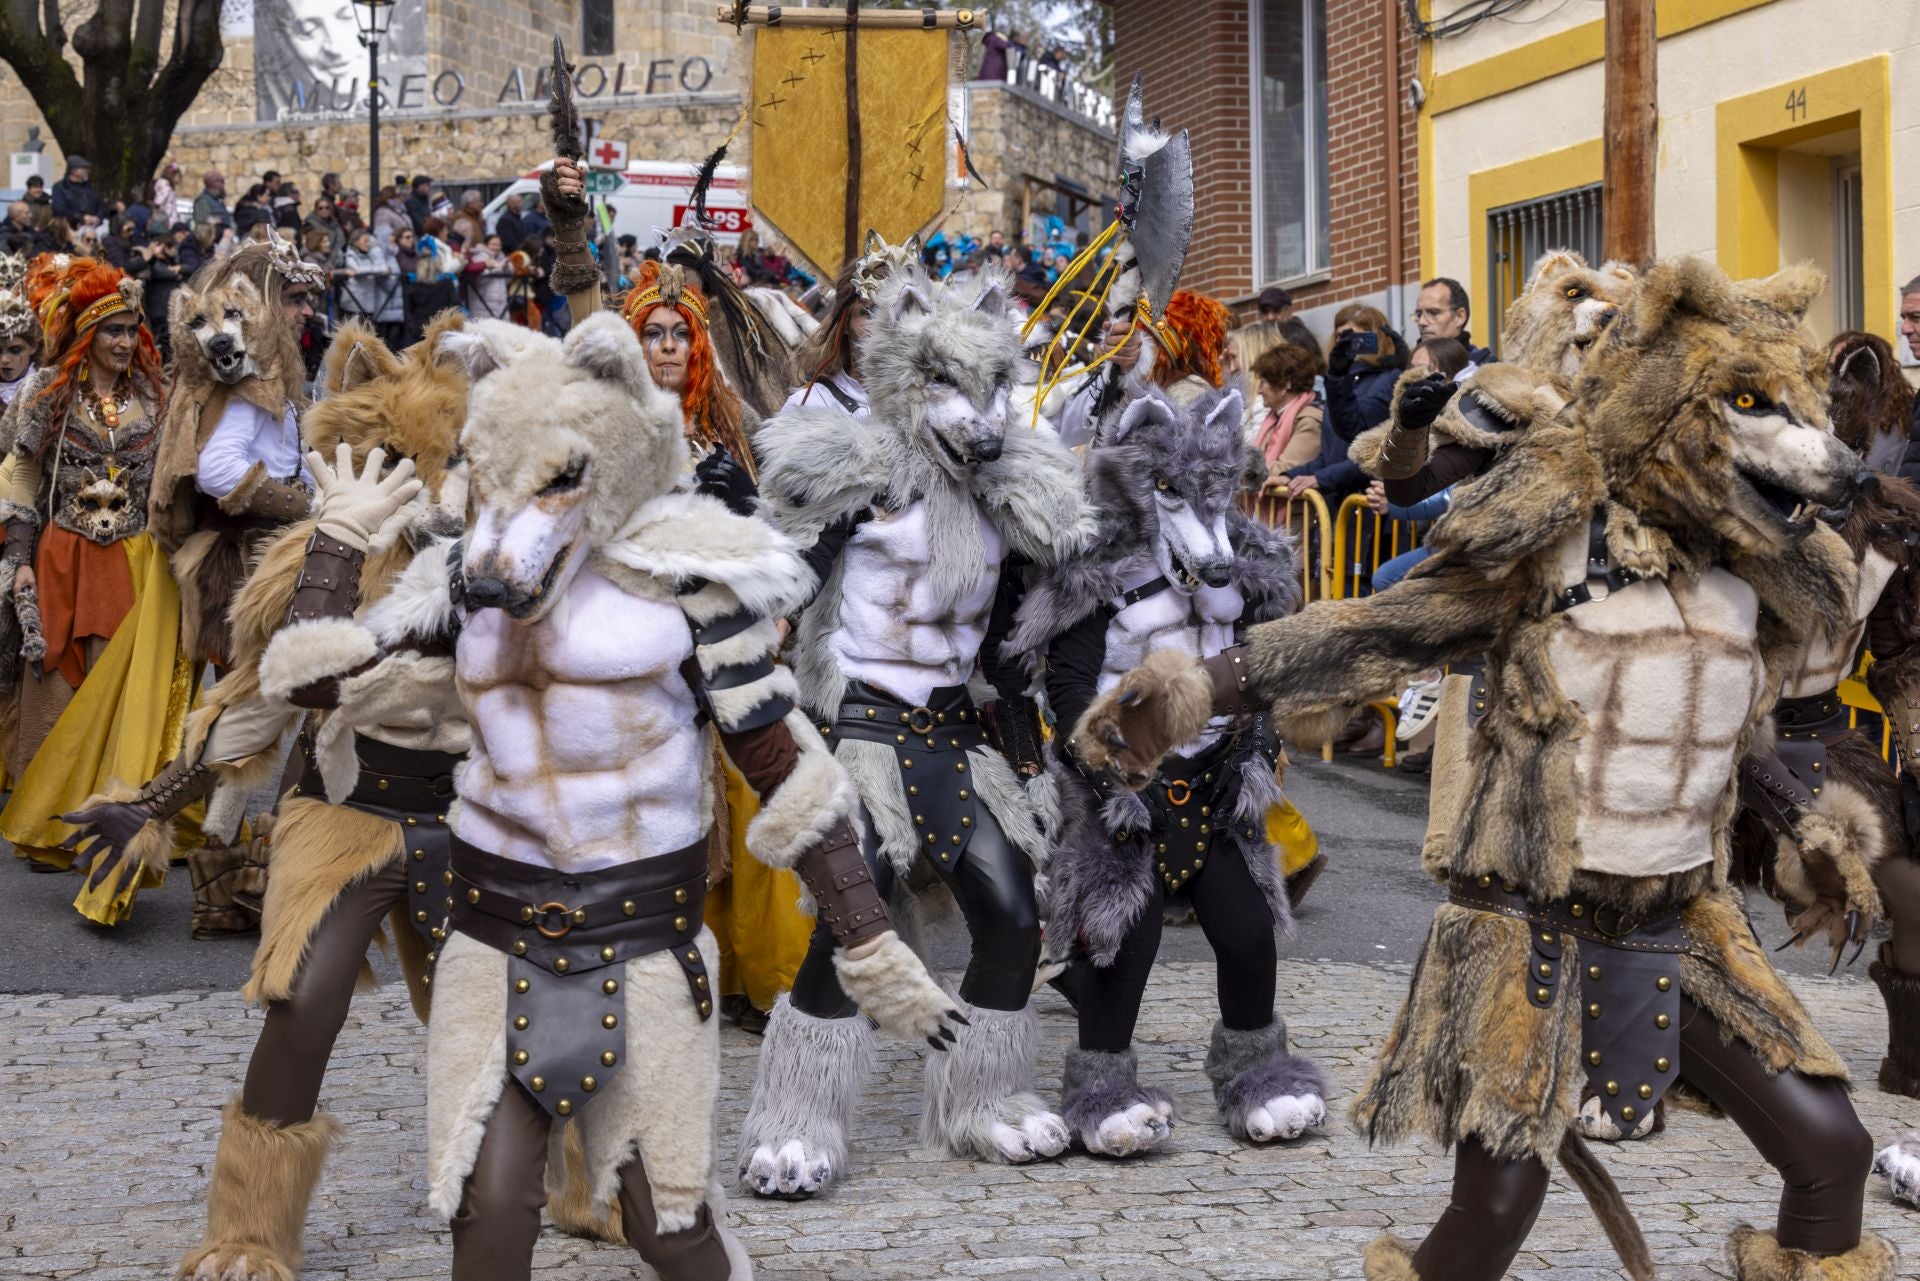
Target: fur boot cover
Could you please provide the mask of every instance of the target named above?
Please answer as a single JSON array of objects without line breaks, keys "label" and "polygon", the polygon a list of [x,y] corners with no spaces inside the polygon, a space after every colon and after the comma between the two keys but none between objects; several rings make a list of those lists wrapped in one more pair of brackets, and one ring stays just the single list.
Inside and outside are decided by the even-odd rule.
[{"label": "fur boot cover", "polygon": [[1369,1243],[1363,1257],[1363,1276],[1366,1281],[1422,1281],[1413,1266],[1415,1251],[1414,1246],[1390,1234],[1383,1234]]},{"label": "fur boot cover", "polygon": [[1890,1194],[1899,1201],[1920,1209],[1920,1128],[1909,1132],[1876,1154],[1872,1172],[1887,1178]]},{"label": "fur boot cover", "polygon": [[1092,1051],[1075,1048],[1068,1052],[1063,1069],[1061,1113],[1079,1146],[1094,1154],[1121,1157],[1152,1151],[1169,1136],[1175,1105],[1167,1091],[1137,1084],[1137,1054],[1131,1049],[1119,1052]]},{"label": "fur boot cover", "polygon": [[924,1145],[947,1155],[1018,1164],[1061,1154],[1072,1138],[1062,1117],[1048,1110],[1033,1091],[1033,1064],[1038,1042],[1038,1019],[1031,1006],[1015,1011],[982,1008],[957,1001],[969,1024],[949,1052],[927,1057],[921,1136]]},{"label": "fur boot cover", "polygon": [[192,937],[199,940],[254,932],[259,928],[262,900],[268,878],[263,838],[232,845],[204,845],[189,851],[186,860],[193,893],[191,924]]},{"label": "fur boot cover", "polygon": [[1863,1236],[1858,1247],[1839,1255],[1821,1256],[1780,1246],[1773,1233],[1743,1225],[1732,1232],[1728,1245],[1728,1259],[1734,1268],[1736,1281],[1894,1281],[1898,1252],[1887,1240],[1873,1235]]},{"label": "fur boot cover", "polygon": [[1205,1065],[1222,1117],[1233,1137],[1258,1142],[1292,1139],[1325,1121],[1326,1076],[1320,1066],[1288,1052],[1285,1021],[1276,1019],[1265,1028],[1248,1031],[1230,1029],[1219,1021],[1214,1025]]},{"label": "fur boot cover", "polygon": [[[713,1164],[713,1123],[718,1091],[718,1020],[702,1021],[688,998],[684,970],[669,951],[625,961],[625,1065],[572,1119],[583,1142],[589,1205],[605,1205],[615,1198],[619,1169],[636,1156],[644,1160],[662,1233],[690,1228],[709,1197]],[[509,1079],[506,1058],[507,955],[457,933],[442,950],[434,976],[434,1011],[428,1026],[428,1198],[433,1210],[450,1219],[458,1208],[493,1110]],[[710,931],[702,930],[696,942],[709,973],[717,972],[717,949]]]},{"label": "fur boot cover", "polygon": [[236,1097],[222,1112],[222,1127],[207,1196],[207,1228],[202,1244],[183,1259],[178,1275],[198,1281],[221,1281],[236,1276],[262,1281],[295,1281],[302,1259],[302,1231],[311,1197],[328,1152],[340,1133],[339,1123],[323,1112],[304,1123],[280,1127],[248,1114]]},{"label": "fur boot cover", "polygon": [[1920,1099],[1920,977],[1898,971],[1888,963],[1888,948],[1882,944],[1879,957],[1869,966],[1869,974],[1880,990],[1888,1012],[1889,1048],[1879,1067],[1878,1084],[1883,1091]]},{"label": "fur boot cover", "polygon": [[796,1010],[784,993],[776,1001],[765,1031],[750,1108],[742,1127],[738,1155],[738,1177],[742,1185],[760,1195],[802,1199],[821,1191],[846,1168],[846,1133],[873,1062],[872,1035],[867,1018],[857,1016],[829,1020]]}]

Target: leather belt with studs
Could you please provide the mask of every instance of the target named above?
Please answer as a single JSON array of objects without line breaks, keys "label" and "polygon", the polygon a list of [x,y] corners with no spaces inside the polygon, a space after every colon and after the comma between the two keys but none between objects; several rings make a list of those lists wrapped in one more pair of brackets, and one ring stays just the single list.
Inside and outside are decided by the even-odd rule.
[{"label": "leather belt with studs", "polygon": [[1774,708],[1775,742],[1768,752],[1751,754],[1740,763],[1740,799],[1775,836],[1794,840],[1798,812],[1811,807],[1824,788],[1828,772],[1829,747],[1834,742],[1856,732],[1848,723],[1849,713],[1835,690],[1816,695],[1781,699]]},{"label": "leather belt with studs", "polygon": [[1254,717],[1237,733],[1227,734],[1192,758],[1169,756],[1154,779],[1140,794],[1152,819],[1149,833],[1113,832],[1117,843],[1144,836],[1151,840],[1154,865],[1169,895],[1177,892],[1204,869],[1217,840],[1233,832],[1245,846],[1262,840],[1265,820],[1238,820],[1234,815],[1244,783],[1244,767],[1257,760],[1259,767],[1271,772],[1278,757],[1278,743],[1265,717]]},{"label": "leather belt with studs", "polygon": [[682,968],[698,1018],[705,1022],[714,1010],[713,992],[697,942],[707,881],[705,836],[679,851],[591,873],[565,873],[492,855],[454,838],[447,902],[451,928],[508,955],[507,1069],[551,1115],[565,1118],[586,1105],[615,1076],[625,1060],[628,1035],[644,1030],[626,1028],[625,962],[668,950]]},{"label": "leather belt with studs", "polygon": [[1544,1009],[1556,1005],[1570,936],[1579,940],[1572,957],[1580,972],[1582,1059],[1592,1091],[1623,1133],[1631,1131],[1679,1076],[1680,956],[1690,947],[1679,909],[1640,919],[1611,906],[1571,897],[1544,903],[1530,902],[1517,885],[1486,875],[1453,877],[1448,887],[1451,903],[1526,921],[1532,931],[1525,988],[1530,1005]]},{"label": "leather belt with studs", "polygon": [[980,820],[979,801],[968,753],[990,747],[983,718],[963,686],[936,688],[924,704],[908,704],[865,682],[850,682],[835,719],[820,728],[827,742],[850,739],[884,744],[894,749],[909,810],[925,856],[940,869],[951,870],[959,865]]}]

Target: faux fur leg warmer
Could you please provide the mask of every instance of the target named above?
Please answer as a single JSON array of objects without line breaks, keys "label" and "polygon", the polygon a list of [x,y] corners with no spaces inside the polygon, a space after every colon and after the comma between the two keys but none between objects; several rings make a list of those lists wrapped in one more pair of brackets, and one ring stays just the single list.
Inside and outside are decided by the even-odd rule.
[{"label": "faux fur leg warmer", "polygon": [[1880,989],[1888,1014],[1889,1051],[1880,1064],[1878,1083],[1882,1091],[1920,1099],[1920,976],[1910,975],[1895,969],[1887,962],[1884,944],[1880,956],[1869,966],[1869,974]]},{"label": "faux fur leg warmer", "polygon": [[921,1135],[924,1145],[949,1155],[1019,1164],[1060,1155],[1071,1139],[1063,1118],[1048,1110],[1033,1091],[1033,1065],[1038,1043],[1038,1019],[1030,1006],[1017,1011],[995,1010],[957,1002],[969,1021],[948,1053],[928,1056]]},{"label": "faux fur leg warmer", "polygon": [[1736,1228],[1728,1241],[1728,1256],[1738,1281],[1894,1281],[1898,1252],[1892,1244],[1877,1236],[1865,1235],[1854,1249],[1838,1255],[1822,1256],[1780,1246],[1773,1233],[1746,1226]]},{"label": "faux fur leg warmer", "polygon": [[1250,1031],[1229,1029],[1221,1022],[1215,1022],[1205,1065],[1223,1120],[1234,1137],[1259,1142],[1294,1138],[1325,1121],[1327,1082],[1321,1067],[1288,1052],[1285,1022],[1277,1019],[1265,1028]]},{"label": "faux fur leg warmer", "polygon": [[1174,1109],[1173,1098],[1162,1089],[1140,1086],[1137,1081],[1137,1054],[1131,1049],[1119,1052],[1092,1051],[1075,1048],[1067,1053],[1063,1071],[1061,1115],[1081,1147],[1095,1154],[1122,1157],[1154,1150],[1169,1136]]},{"label": "faux fur leg warmer", "polygon": [[183,1259],[178,1275],[201,1281],[294,1281],[302,1260],[302,1232],[310,1200],[329,1150],[339,1133],[339,1124],[324,1112],[301,1124],[280,1127],[246,1113],[237,1099],[226,1106],[207,1198],[207,1228],[202,1244]]},{"label": "faux fur leg warmer", "polygon": [[846,1166],[846,1132],[872,1064],[872,1036],[866,1017],[826,1019],[803,1013],[783,994],[776,1002],[765,1030],[749,1112],[742,1126],[737,1170],[741,1184],[759,1195],[790,1198],[810,1196],[824,1189]]},{"label": "faux fur leg warmer", "polygon": [[554,1127],[550,1134],[546,1180],[548,1216],[557,1228],[568,1235],[620,1245],[627,1243],[618,1197],[604,1205],[595,1205],[591,1195],[591,1180],[579,1125],[569,1122]]},{"label": "faux fur leg warmer", "polygon": [[1370,1242],[1363,1256],[1363,1275],[1366,1281],[1422,1281],[1414,1268],[1415,1247],[1390,1234],[1383,1234]]}]

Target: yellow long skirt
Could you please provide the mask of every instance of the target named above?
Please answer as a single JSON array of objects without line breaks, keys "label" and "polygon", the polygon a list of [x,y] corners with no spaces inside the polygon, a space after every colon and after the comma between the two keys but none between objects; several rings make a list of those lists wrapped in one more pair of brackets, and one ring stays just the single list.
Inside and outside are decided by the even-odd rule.
[{"label": "yellow long skirt", "polygon": [[[123,541],[134,591],[134,605],[19,778],[0,818],[0,835],[19,849],[70,861],[57,847],[76,829],[58,819],[115,783],[138,785],[155,775],[182,748],[184,721],[196,694],[195,667],[180,645],[180,596],[165,557],[145,533]],[[88,921],[114,926],[129,918],[137,891],[161,885],[165,872],[154,870],[135,877],[111,877],[98,888],[81,887],[73,905]]]},{"label": "yellow long skirt", "polygon": [[705,897],[704,919],[718,942],[721,995],[745,995],[758,1010],[770,1012],[777,996],[791,988],[808,946],[815,922],[799,910],[800,883],[792,871],[768,868],[747,852],[744,832],[759,808],[753,791],[740,774],[724,761],[726,796],[731,820],[732,872]]}]

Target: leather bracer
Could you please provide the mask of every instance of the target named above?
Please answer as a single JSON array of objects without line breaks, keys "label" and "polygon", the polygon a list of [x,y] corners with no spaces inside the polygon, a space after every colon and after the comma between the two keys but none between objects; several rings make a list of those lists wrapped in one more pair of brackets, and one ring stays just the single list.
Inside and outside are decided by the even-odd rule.
[{"label": "leather bracer", "polygon": [[821,838],[820,842],[799,858],[794,869],[816,903],[817,919],[828,926],[839,948],[846,949],[871,940],[893,930],[878,887],[862,855],[857,835],[848,821],[842,818]]},{"label": "leather bracer", "polygon": [[1375,476],[1382,480],[1403,480],[1413,477],[1428,463],[1431,426],[1412,428],[1395,423],[1389,426],[1380,448],[1374,471]]},{"label": "leather bracer", "polygon": [[1262,710],[1250,687],[1251,674],[1248,665],[1248,646],[1241,644],[1230,648],[1215,656],[1200,660],[1213,684],[1212,708],[1216,715],[1250,715]]},{"label": "leather bracer", "polygon": [[1003,699],[989,701],[981,710],[988,738],[1018,772],[1039,772],[1044,763],[1044,749],[1037,704],[1027,698]]},{"label": "leather bracer", "polygon": [[244,510],[247,514],[264,518],[283,524],[289,524],[308,515],[312,506],[312,496],[306,488],[296,482],[264,480],[251,488],[245,499]]},{"label": "leather bracer", "polygon": [[145,811],[150,819],[162,821],[170,820],[193,803],[211,794],[218,781],[217,771],[197,759],[190,761],[183,756],[168,763],[159,774],[142,787],[130,803]]},{"label": "leather bracer", "polygon": [[28,566],[33,565],[36,536],[35,526],[27,520],[16,520],[8,523],[5,527],[4,543],[0,545],[0,555],[9,563]]},{"label": "leather bracer", "polygon": [[306,556],[299,574],[286,619],[288,624],[327,618],[351,618],[359,601],[360,580],[367,554],[316,529],[308,541]]}]

